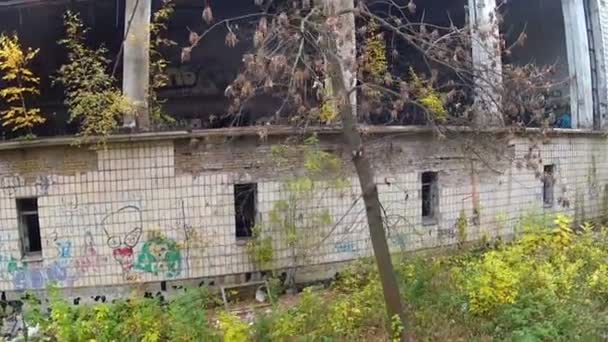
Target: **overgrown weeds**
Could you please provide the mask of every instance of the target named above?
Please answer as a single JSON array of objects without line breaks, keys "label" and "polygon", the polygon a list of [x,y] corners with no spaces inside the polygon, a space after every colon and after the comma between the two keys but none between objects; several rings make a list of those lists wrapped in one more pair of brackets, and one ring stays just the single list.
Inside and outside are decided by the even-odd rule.
[{"label": "overgrown weeds", "polygon": [[223,311],[211,313],[207,309],[213,300],[205,290],[191,291],[165,305],[149,298],[87,307],[72,307],[54,296],[50,318],[35,314],[50,339],[64,341],[231,341],[388,341],[399,335],[400,330],[406,328],[420,341],[444,341],[448,340],[477,341],[505,340],[512,341],[598,341],[608,335],[608,235],[588,225],[573,230],[568,217],[558,216],[552,226],[525,225],[525,233],[513,242],[500,244],[486,250],[462,252],[452,255],[402,258],[396,269],[402,295],[408,306],[408,327],[386,317],[380,282],[373,263],[369,260],[358,261],[339,276],[328,290],[315,291],[310,288],[303,290],[296,305],[276,304],[270,312],[261,313],[249,324],[232,314]]}]

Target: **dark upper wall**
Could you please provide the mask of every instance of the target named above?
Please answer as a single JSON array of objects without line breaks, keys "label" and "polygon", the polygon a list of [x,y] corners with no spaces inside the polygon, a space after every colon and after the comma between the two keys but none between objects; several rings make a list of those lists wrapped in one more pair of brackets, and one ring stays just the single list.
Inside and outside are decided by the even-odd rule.
[{"label": "dark upper wall", "polygon": [[[166,99],[165,110],[171,115],[179,119],[201,118],[204,122],[210,115],[225,114],[228,104],[223,91],[235,77],[240,68],[243,54],[252,48],[252,28],[259,18],[238,21],[233,26],[239,37],[239,42],[235,48],[229,48],[224,44],[226,29],[223,25],[210,32],[193,52],[191,60],[182,64],[180,59],[181,47],[188,45],[188,29],[203,33],[209,26],[202,21],[203,0],[175,0],[176,6],[174,14],[168,24],[169,29],[168,36],[178,44],[162,52],[169,61],[170,84],[159,92],[159,96]],[[47,135],[75,133],[76,125],[66,125],[67,111],[63,103],[63,88],[52,85],[52,77],[67,58],[64,49],[56,43],[64,35],[62,15],[69,9],[80,13],[85,24],[91,28],[88,43],[93,47],[103,44],[110,49],[109,57],[114,61],[119,51],[124,29],[124,0],[86,0],[22,7],[0,7],[0,32],[16,32],[25,46],[41,49],[31,68],[41,77],[41,95],[35,101],[48,118],[48,123],[36,130],[38,135]],[[215,22],[241,15],[261,11],[249,0],[224,0],[212,2]],[[116,75],[118,87],[121,81],[121,60],[119,57]],[[162,0],[152,0],[153,11],[159,8]],[[10,137],[10,132],[2,132]]]},{"label": "dark upper wall", "polygon": [[[66,126],[67,116],[66,109],[63,103],[63,89],[58,86],[53,86],[53,77],[61,65],[67,61],[66,51],[56,42],[64,36],[63,21],[63,14],[69,9],[80,13],[85,24],[91,28],[88,37],[88,43],[92,46],[103,44],[109,49],[113,60],[118,52],[123,32],[124,23],[124,0],[92,0],[88,1],[77,1],[20,7],[0,7],[0,32],[9,33],[16,33],[24,46],[41,49],[39,54],[32,64],[32,69],[41,79],[41,94],[33,100],[36,105],[41,107],[47,119],[47,123],[35,130],[38,135],[49,135],[74,133],[76,128],[74,124]],[[14,133],[0,130],[4,137],[10,137]],[[120,69],[116,78],[120,81]]]},{"label": "dark upper wall", "polygon": [[[163,52],[170,62],[170,84],[158,94],[167,100],[165,106],[166,112],[179,119],[199,119],[204,123],[210,115],[221,116],[226,112],[228,102],[224,95],[225,88],[235,77],[241,67],[242,55],[252,48],[252,30],[258,19],[254,18],[241,21],[233,26],[240,40],[236,47],[230,49],[224,44],[226,29],[223,25],[207,35],[200,45],[194,50],[190,61],[182,63],[180,59],[181,47],[188,45],[188,28],[201,33],[209,26],[201,18],[204,4],[203,0],[176,0],[176,11],[169,23],[169,36],[178,45]],[[33,69],[42,78],[42,93],[38,101],[49,121],[35,133],[42,135],[74,133],[76,124],[66,126],[67,114],[63,104],[63,89],[52,86],[52,76],[66,59],[65,51],[55,43],[63,36],[62,14],[70,8],[81,13],[82,18],[91,29],[88,41],[92,47],[103,43],[110,48],[110,57],[114,59],[119,50],[124,28],[124,0],[73,0],[57,3],[17,8],[0,8],[0,32],[17,32],[25,45],[41,49],[40,55],[34,62]],[[563,22],[559,1],[543,0],[511,0],[507,10],[507,31],[509,40],[516,39],[518,33],[527,25],[528,43],[525,48],[514,50],[512,60],[523,63],[534,61],[542,64],[559,63],[560,67],[557,77],[568,77]],[[417,13],[409,15],[411,20],[447,26],[452,22],[459,27],[465,24],[465,0],[434,0],[430,1],[417,1]],[[251,0],[214,0],[212,4],[215,21],[260,11]],[[399,46],[400,56],[394,63],[394,74],[406,73],[410,66],[420,70],[427,70],[427,65],[422,56],[413,47]],[[248,110],[252,117],[266,116],[276,110],[277,100],[270,96],[253,104]],[[425,124],[425,116],[416,114],[415,108],[407,107],[399,124]],[[121,81],[120,59],[117,71],[117,84]],[[153,7],[158,8],[163,0],[153,0]],[[398,0],[405,6],[409,0]],[[377,123],[386,123],[381,117]]]},{"label": "dark upper wall", "polygon": [[[521,65],[532,63],[539,65],[556,65],[555,81],[565,81],[569,76],[564,23],[561,1],[557,0],[510,0],[505,8],[505,21],[503,31],[507,44],[512,45],[518,38],[521,32],[525,32],[527,37],[524,47],[514,47],[511,57],[504,61]],[[567,83],[557,88],[567,97],[569,90]]]},{"label": "dark upper wall", "polygon": [[[201,33],[210,27],[201,20],[204,2],[197,0],[181,0],[177,3],[175,13],[169,24],[169,35],[171,39],[177,42],[177,46],[166,53],[171,62],[169,70],[170,80],[170,85],[161,91],[159,96],[167,98],[166,110],[174,116],[188,118],[200,118],[205,119],[210,115],[220,115],[226,112],[228,102],[224,95],[224,90],[235,78],[242,64],[242,56],[253,47],[252,38],[253,28],[257,23],[259,18],[240,20],[232,25],[240,41],[233,49],[225,45],[226,27],[223,25],[209,32],[200,43],[192,52],[191,59],[183,64],[180,60],[181,47],[188,45],[188,29]],[[213,15],[215,22],[261,11],[249,0],[223,0],[212,2]]]}]

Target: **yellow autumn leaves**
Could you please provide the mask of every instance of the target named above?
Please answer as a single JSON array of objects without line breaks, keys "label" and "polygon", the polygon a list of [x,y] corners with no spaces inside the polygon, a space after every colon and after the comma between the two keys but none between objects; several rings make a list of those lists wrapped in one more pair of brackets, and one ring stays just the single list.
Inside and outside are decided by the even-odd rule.
[{"label": "yellow autumn leaves", "polygon": [[37,55],[40,49],[22,48],[19,38],[15,35],[11,36],[3,34],[0,37],[0,72],[2,72],[2,79],[6,84],[5,88],[0,89],[0,96],[6,103],[8,107],[0,111],[3,126],[7,127],[12,127],[13,132],[20,129],[26,129],[30,134],[33,127],[46,121],[39,108],[33,108],[28,105],[29,97],[40,94],[38,88],[40,81],[29,68],[31,62]]}]

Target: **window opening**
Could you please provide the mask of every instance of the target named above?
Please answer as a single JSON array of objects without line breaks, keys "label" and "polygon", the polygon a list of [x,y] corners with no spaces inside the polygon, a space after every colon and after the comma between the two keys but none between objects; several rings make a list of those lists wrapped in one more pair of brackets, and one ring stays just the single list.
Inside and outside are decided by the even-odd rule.
[{"label": "window opening", "polygon": [[422,186],[421,190],[422,210],[422,216],[423,220],[435,220],[436,218],[438,201],[437,172],[423,172],[421,178]]},{"label": "window opening", "polygon": [[543,182],[543,202],[546,207],[552,207],[554,202],[554,172],[555,168],[554,165],[544,165]]},{"label": "window opening", "polygon": [[235,220],[236,227],[235,232],[237,238],[247,238],[252,237],[252,231],[255,224],[257,190],[257,184],[253,183],[246,184],[238,184],[234,185]]},{"label": "window opening", "polygon": [[17,199],[17,206],[19,223],[19,227],[22,243],[22,253],[24,256],[33,255],[41,253],[42,247],[40,234],[40,230],[38,209],[37,198],[23,198],[21,199]]}]

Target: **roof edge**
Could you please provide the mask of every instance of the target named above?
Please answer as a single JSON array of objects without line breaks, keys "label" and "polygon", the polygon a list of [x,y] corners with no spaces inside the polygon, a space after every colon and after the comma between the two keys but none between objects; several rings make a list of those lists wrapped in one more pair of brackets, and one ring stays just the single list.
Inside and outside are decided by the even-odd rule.
[{"label": "roof edge", "polygon": [[[108,144],[116,143],[170,140],[193,138],[211,138],[257,136],[261,137],[297,135],[306,134],[335,135],[343,133],[340,127],[328,127],[296,128],[288,126],[251,126],[249,127],[238,127],[214,129],[188,130],[161,132],[147,132],[109,135],[105,140]],[[513,133],[518,135],[546,133],[551,136],[567,135],[572,136],[581,135],[604,136],[608,132],[583,129],[552,129],[548,131],[535,128],[528,128],[524,130],[514,132],[506,128],[494,128],[479,130],[467,127],[457,126],[446,126],[441,130],[447,133],[490,134],[502,134]],[[13,140],[0,142],[0,150],[26,149],[42,147],[63,146],[91,146],[102,142],[102,138],[92,138],[85,141],[75,136],[62,136],[58,137],[39,138],[31,140]],[[401,135],[422,134],[431,134],[437,130],[427,126],[360,126],[360,131],[364,134],[370,135],[397,134]]]}]

